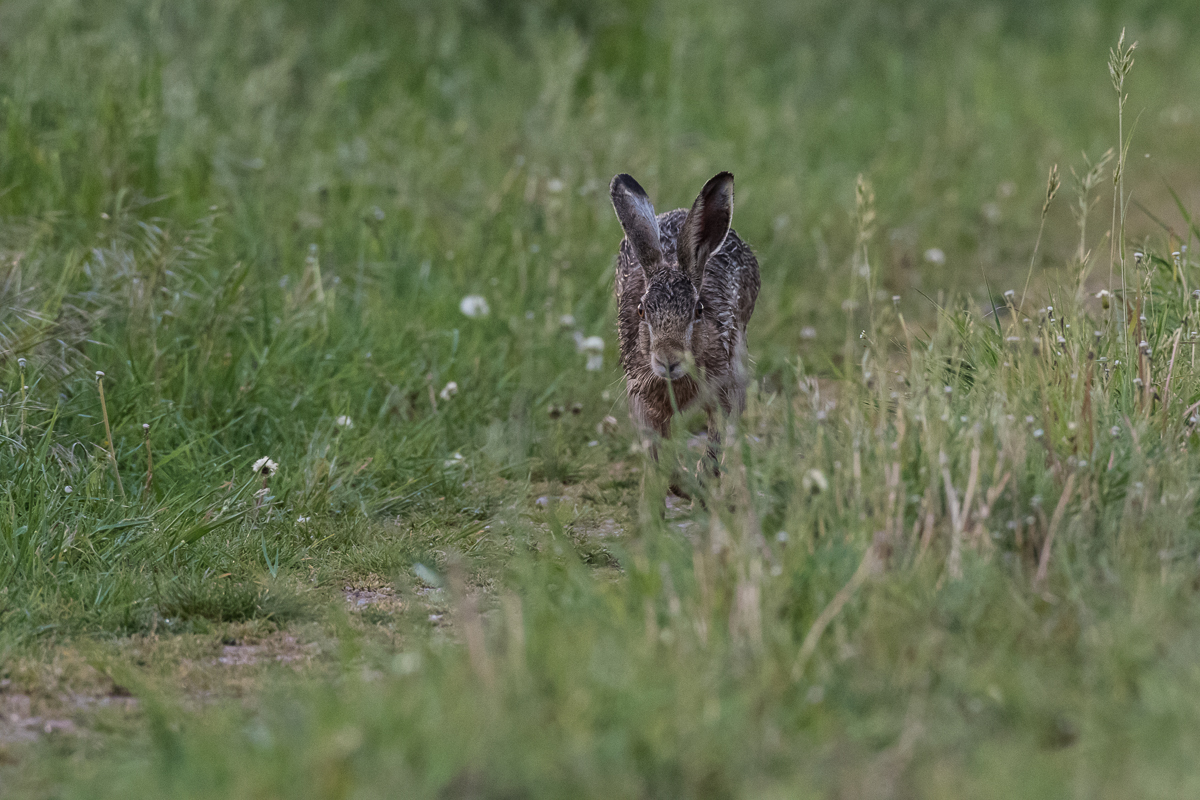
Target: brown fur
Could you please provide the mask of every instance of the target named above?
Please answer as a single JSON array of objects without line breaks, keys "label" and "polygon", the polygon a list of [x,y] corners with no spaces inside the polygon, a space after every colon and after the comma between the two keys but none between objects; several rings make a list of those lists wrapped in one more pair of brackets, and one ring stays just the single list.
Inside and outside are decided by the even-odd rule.
[{"label": "brown fur", "polygon": [[669,434],[672,415],[700,402],[708,414],[709,454],[714,467],[720,435],[717,419],[718,410],[733,422],[743,409],[747,380],[745,336],[760,286],[758,263],[752,251],[729,226],[732,217],[733,175],[722,172],[707,183],[690,210],[680,209],[655,216],[652,204],[642,188],[629,175],[617,175],[610,186],[613,204],[626,235],[619,248],[616,276],[621,363],[625,371],[632,419],[643,433],[662,438]]}]

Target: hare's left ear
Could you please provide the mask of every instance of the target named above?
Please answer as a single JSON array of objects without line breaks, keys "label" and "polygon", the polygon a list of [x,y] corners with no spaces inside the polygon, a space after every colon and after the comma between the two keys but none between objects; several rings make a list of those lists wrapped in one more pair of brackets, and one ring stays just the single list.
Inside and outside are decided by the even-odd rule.
[{"label": "hare's left ear", "polygon": [[687,215],[679,234],[678,255],[679,266],[698,289],[701,285],[706,264],[710,256],[721,247],[729,230],[732,216],[734,178],[730,172],[721,172],[706,183]]},{"label": "hare's left ear", "polygon": [[610,195],[615,212],[638,261],[648,277],[661,268],[663,255],[659,229],[653,205],[644,189],[629,174],[619,174],[613,178],[610,187]]}]

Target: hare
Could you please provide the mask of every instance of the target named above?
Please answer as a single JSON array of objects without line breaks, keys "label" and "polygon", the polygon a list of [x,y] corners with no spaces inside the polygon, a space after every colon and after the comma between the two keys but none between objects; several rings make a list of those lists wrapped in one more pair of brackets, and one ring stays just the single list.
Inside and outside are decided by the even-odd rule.
[{"label": "hare", "polygon": [[717,476],[720,438],[718,410],[732,423],[744,408],[747,379],[746,327],[752,315],[760,286],[759,267],[753,252],[730,227],[733,207],[733,174],[722,171],[706,183],[690,210],[679,209],[658,215],[644,189],[628,174],[617,174],[610,186],[610,197],[625,235],[619,247],[615,289],[618,302],[618,333],[622,366],[626,375],[631,417],[643,435],[650,434],[652,455],[657,459],[657,438],[668,437],[673,414],[700,403],[707,413],[707,457],[711,471]]}]

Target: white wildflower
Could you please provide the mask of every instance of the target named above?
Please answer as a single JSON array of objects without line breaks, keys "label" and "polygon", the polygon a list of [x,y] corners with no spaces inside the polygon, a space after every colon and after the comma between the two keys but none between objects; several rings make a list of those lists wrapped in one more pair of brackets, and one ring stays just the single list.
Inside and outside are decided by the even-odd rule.
[{"label": "white wildflower", "polygon": [[563,314],[559,321],[562,328],[572,328],[576,323],[574,316],[570,314]]},{"label": "white wildflower", "polygon": [[547,181],[546,187],[549,192],[557,194],[563,191],[565,184],[560,178],[552,178]]},{"label": "white wildflower", "polygon": [[939,266],[945,264],[946,260],[946,256],[943,250],[936,247],[925,250],[924,257],[927,262]]},{"label": "white wildflower", "polygon": [[815,339],[817,338],[817,330],[811,326],[804,326],[800,332],[800,338],[808,340]]},{"label": "white wildflower", "polygon": [[456,451],[450,458],[444,461],[444,467],[448,469],[451,468],[465,465],[465,460],[461,453]]},{"label": "white wildflower", "polygon": [[73,492],[73,488],[69,485],[64,486],[64,491],[66,494],[70,494]]},{"label": "white wildflower", "polygon": [[339,428],[352,429],[354,425],[352,418],[345,415],[341,415],[336,418],[335,423]]},{"label": "white wildflower", "polygon": [[458,393],[458,384],[454,381],[449,381],[441,390],[439,393],[439,397],[444,401],[448,401]]},{"label": "white wildflower", "polygon": [[802,487],[806,493],[813,494],[818,494],[828,490],[829,486],[828,480],[821,470],[814,468],[808,470],[802,478]]},{"label": "white wildflower", "polygon": [[468,317],[473,319],[486,317],[491,312],[487,300],[483,296],[471,294],[464,297],[460,302],[459,306],[461,313]]},{"label": "white wildflower", "polygon": [[614,433],[617,429],[618,425],[618,421],[613,415],[606,415],[597,425],[597,432],[602,435]]},{"label": "white wildflower", "polygon": [[310,521],[310,517],[301,515],[297,519],[297,523],[301,524],[305,524]]},{"label": "white wildflower", "polygon": [[591,336],[583,340],[581,347],[582,351],[587,353],[587,360],[586,369],[589,371],[600,371],[603,367],[603,362],[604,340],[598,336]]},{"label": "white wildflower", "polygon": [[258,474],[265,478],[275,473],[279,465],[268,457],[263,457],[254,462],[252,469],[254,473]]}]

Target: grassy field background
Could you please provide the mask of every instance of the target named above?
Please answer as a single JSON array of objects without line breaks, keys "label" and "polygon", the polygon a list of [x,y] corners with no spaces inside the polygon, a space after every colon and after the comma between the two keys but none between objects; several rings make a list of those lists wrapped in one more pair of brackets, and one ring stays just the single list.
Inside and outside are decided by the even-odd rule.
[{"label": "grassy field background", "polygon": [[[593,2],[7,1],[0,13],[0,794],[13,797],[432,797],[1183,797],[1200,790],[1194,756],[1200,724],[1200,416],[1198,235],[1200,124],[1200,11],[1185,2]],[[734,227],[758,252],[764,284],[749,336],[755,379],[740,437],[726,449],[724,481],[664,507],[667,470],[647,464],[627,419],[615,339],[612,267],[621,233],[606,196],[613,173],[632,172],[663,210],[688,204],[707,178],[725,168],[737,175]],[[695,464],[683,422],[666,464]],[[605,340],[600,370],[579,345],[592,335]]]}]

